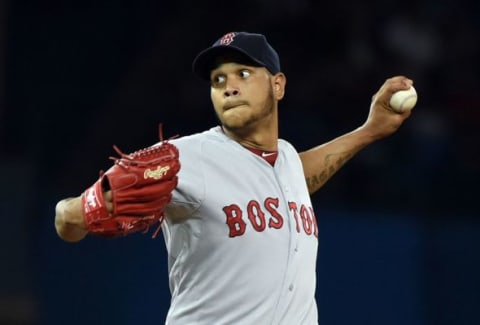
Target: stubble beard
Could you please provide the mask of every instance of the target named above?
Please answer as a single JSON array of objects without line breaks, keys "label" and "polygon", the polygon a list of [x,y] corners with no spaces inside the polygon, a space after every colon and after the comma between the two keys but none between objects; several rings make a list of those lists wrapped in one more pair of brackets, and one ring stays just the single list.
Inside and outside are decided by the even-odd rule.
[{"label": "stubble beard", "polygon": [[217,113],[217,117],[224,128],[234,133],[240,133],[247,132],[255,127],[257,124],[266,119],[273,114],[274,109],[273,88],[269,87],[269,92],[266,98],[261,106],[262,107],[259,111],[249,115],[246,119],[238,121],[239,120],[229,122],[228,120],[222,120]]}]

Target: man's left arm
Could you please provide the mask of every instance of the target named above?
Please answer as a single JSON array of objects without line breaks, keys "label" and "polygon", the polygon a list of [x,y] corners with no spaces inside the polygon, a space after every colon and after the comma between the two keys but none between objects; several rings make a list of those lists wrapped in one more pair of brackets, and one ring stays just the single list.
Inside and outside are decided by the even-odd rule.
[{"label": "man's left arm", "polygon": [[411,80],[403,76],[397,76],[386,80],[372,99],[368,117],[364,124],[358,128],[328,142],[310,149],[299,154],[303,165],[304,173],[310,194],[312,194],[322,187],[341,167],[362,149],[368,145],[395,132],[410,115],[412,111],[407,111],[401,114],[393,112],[389,105],[390,98],[395,91],[408,89],[413,83]]}]

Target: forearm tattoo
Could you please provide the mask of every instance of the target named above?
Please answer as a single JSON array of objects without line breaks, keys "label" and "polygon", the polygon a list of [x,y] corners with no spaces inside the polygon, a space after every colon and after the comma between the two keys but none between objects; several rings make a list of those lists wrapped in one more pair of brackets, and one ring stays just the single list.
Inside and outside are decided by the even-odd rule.
[{"label": "forearm tattoo", "polygon": [[330,154],[326,155],[323,161],[323,165],[319,174],[314,174],[306,178],[307,185],[310,192],[311,193],[317,190],[322,186],[349,160],[354,156],[355,149],[354,151],[343,152]]}]

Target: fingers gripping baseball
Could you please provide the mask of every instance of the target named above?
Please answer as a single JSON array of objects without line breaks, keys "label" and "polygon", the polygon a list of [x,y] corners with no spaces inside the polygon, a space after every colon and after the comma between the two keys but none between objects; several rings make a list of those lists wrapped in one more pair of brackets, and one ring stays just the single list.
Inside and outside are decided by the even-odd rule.
[{"label": "fingers gripping baseball", "polygon": [[389,135],[397,130],[401,125],[410,115],[411,111],[409,109],[401,114],[394,111],[390,105],[390,100],[393,94],[401,90],[409,89],[413,85],[413,81],[404,76],[396,76],[386,80],[377,92],[373,96],[368,117],[364,127],[369,129],[371,134],[376,138],[382,138]]},{"label": "fingers gripping baseball", "polygon": [[89,232],[98,235],[112,237],[128,234],[139,231],[147,231],[152,224],[159,223],[163,220],[163,209],[171,201],[172,193],[178,182],[177,174],[180,169],[178,149],[168,141],[163,141],[158,145],[152,146],[127,155],[114,146],[120,158],[111,157],[114,161],[114,165],[106,172],[102,174],[96,182],[82,194],[83,215]]}]

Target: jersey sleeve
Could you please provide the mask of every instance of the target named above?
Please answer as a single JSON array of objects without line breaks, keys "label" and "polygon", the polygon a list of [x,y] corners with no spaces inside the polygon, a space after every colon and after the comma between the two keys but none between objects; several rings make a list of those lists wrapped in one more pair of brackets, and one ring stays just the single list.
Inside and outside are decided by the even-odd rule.
[{"label": "jersey sleeve", "polygon": [[202,153],[202,143],[201,138],[193,136],[188,136],[171,141],[176,145],[179,151],[179,156],[181,167],[178,176],[178,184],[172,195],[172,200],[167,206],[165,210],[166,217],[173,221],[179,221],[187,219],[200,207],[205,196],[205,186]]}]

